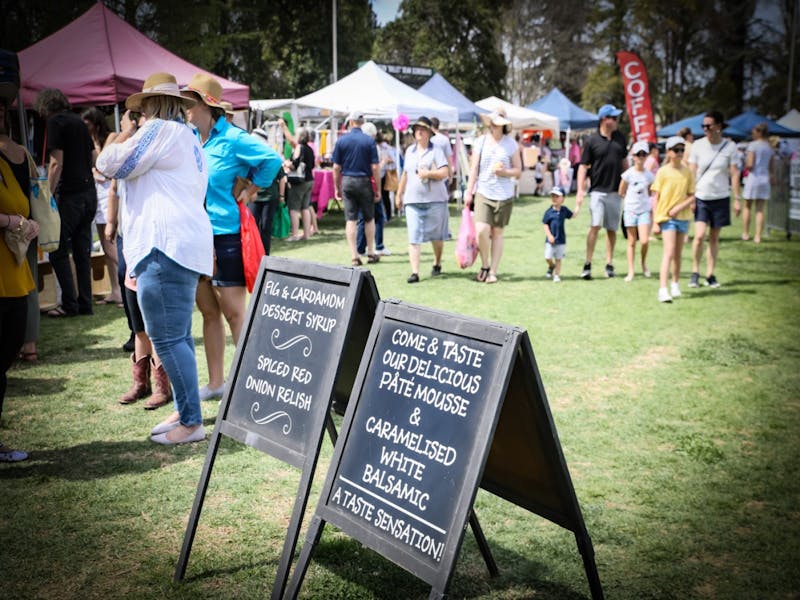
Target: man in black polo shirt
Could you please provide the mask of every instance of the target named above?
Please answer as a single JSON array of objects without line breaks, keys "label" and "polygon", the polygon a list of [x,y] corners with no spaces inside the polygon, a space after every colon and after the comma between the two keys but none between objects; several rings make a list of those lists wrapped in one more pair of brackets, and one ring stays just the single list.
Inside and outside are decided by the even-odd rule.
[{"label": "man in black polo shirt", "polygon": [[[70,110],[69,102],[62,92],[56,89],[45,89],[40,92],[36,100],[36,108],[43,118],[47,119],[46,134],[46,152],[49,157],[48,179],[59,208],[61,223],[60,245],[57,250],[49,254],[49,259],[61,289],[61,305],[47,313],[51,316],[57,317],[92,314],[91,250],[92,246],[92,227],[97,205],[97,197],[92,171],[96,154],[88,129],[82,119]],[[69,257],[71,249],[73,257],[78,287],[76,293]]]},{"label": "man in black polo shirt", "polygon": [[[336,142],[333,153],[335,194],[337,199],[343,198],[346,222],[346,236],[351,252],[353,266],[360,266],[361,262],[357,250],[357,225],[359,209],[363,214],[367,244],[368,263],[377,263],[380,257],[375,253],[374,240],[375,235],[374,204],[381,201],[381,186],[380,169],[376,141],[361,130],[363,123],[363,115],[353,113],[349,118],[350,131]],[[372,186],[371,176],[377,185],[374,190]]]},{"label": "man in black polo shirt", "polygon": [[586,243],[586,258],[581,278],[591,280],[591,263],[599,231],[603,227],[607,230],[606,249],[606,277],[614,277],[613,254],[617,230],[620,223],[621,199],[618,193],[621,173],[627,169],[627,152],[625,138],[617,129],[617,120],[622,111],[607,103],[598,112],[600,122],[598,131],[589,136],[584,146],[577,177],[577,190],[575,215],[579,212],[585,194],[587,171],[591,180],[590,199],[590,211],[591,221]]}]

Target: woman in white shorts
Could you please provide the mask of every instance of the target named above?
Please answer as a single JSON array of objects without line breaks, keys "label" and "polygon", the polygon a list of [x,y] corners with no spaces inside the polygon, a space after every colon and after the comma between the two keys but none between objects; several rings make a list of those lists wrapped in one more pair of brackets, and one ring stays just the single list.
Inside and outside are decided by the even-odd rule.
[{"label": "woman in white shorts", "polygon": [[753,240],[756,244],[761,243],[764,221],[764,206],[771,193],[771,169],[774,152],[767,139],[767,123],[760,123],[752,129],[753,141],[748,145],[746,155],[746,167],[749,172],[745,184],[743,197],[745,201],[742,214],[743,220],[743,226],[742,239],[746,241],[750,239],[750,230],[751,212],[755,203],[755,234]]}]

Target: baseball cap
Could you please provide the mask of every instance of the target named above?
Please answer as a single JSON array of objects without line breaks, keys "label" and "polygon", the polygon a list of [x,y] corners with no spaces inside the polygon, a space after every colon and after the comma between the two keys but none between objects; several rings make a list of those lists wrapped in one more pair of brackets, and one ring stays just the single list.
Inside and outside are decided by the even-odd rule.
[{"label": "baseball cap", "polygon": [[354,121],[363,123],[364,119],[364,115],[362,112],[358,111],[353,111],[348,115],[347,119],[348,123],[350,121]]},{"label": "baseball cap", "polygon": [[551,195],[564,196],[564,190],[559,186],[555,186],[551,188],[550,193]]},{"label": "baseball cap", "polygon": [[678,145],[685,145],[685,139],[679,136],[672,136],[667,139],[666,144],[666,149],[669,150]]},{"label": "baseball cap", "polygon": [[622,109],[617,109],[614,105],[610,104],[605,104],[599,109],[598,114],[598,118],[614,117],[618,117],[622,113]]},{"label": "baseball cap", "polygon": [[649,153],[649,144],[644,141],[638,141],[633,144],[631,151],[632,154],[635,155],[640,152]]}]

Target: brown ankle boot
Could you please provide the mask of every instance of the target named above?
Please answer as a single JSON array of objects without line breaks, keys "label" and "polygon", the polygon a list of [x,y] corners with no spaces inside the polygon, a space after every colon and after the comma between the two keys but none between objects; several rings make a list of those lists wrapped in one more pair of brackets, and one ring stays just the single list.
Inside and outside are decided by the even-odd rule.
[{"label": "brown ankle boot", "polygon": [[169,403],[172,401],[172,394],[170,382],[162,363],[156,366],[155,361],[151,359],[151,369],[153,376],[154,388],[152,396],[148,401],[144,403],[144,409],[149,410],[156,409]]},{"label": "brown ankle boot", "polygon": [[130,404],[151,394],[150,373],[150,363],[151,359],[149,355],[144,356],[136,360],[135,353],[131,355],[133,379],[133,383],[131,387],[118,401],[121,405]]}]

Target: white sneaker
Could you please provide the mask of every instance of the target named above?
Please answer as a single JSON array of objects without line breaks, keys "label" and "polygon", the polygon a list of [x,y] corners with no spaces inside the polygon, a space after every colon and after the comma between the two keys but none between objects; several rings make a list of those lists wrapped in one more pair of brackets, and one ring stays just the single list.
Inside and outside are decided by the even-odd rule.
[{"label": "white sneaker", "polygon": [[625,282],[629,282],[633,281],[634,277],[634,274],[632,273],[628,273],[624,279]]},{"label": "white sneaker", "polygon": [[681,296],[682,295],[677,282],[671,282],[670,291],[672,298],[677,298]]},{"label": "white sneaker", "polygon": [[216,389],[210,388],[207,384],[199,389],[199,398],[201,402],[217,398],[221,398],[224,392],[225,386],[223,382],[223,385]]},{"label": "white sneaker", "polygon": [[389,256],[393,253],[386,247],[380,250],[376,250],[376,254],[382,256]]},{"label": "white sneaker", "polygon": [[555,273],[552,277],[553,282],[556,283],[561,282],[561,279],[559,275],[555,275]]},{"label": "white sneaker", "polygon": [[658,295],[658,301],[662,303],[672,303],[672,298],[669,293],[668,289],[664,287],[659,288]]}]

